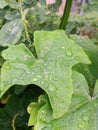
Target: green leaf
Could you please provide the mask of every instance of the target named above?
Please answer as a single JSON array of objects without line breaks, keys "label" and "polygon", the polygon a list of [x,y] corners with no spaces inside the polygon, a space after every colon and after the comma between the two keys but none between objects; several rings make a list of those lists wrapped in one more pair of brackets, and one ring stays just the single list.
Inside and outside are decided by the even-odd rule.
[{"label": "green leaf", "polygon": [[4,0],[0,0],[0,9],[2,9],[8,5]]},{"label": "green leaf", "polygon": [[18,2],[15,0],[4,0],[8,3],[9,7],[10,7],[14,9],[19,9],[19,2]]},{"label": "green leaf", "polygon": [[[41,108],[41,104],[33,103],[32,103],[28,106],[33,108],[32,109],[32,110],[30,114],[31,114],[31,115],[29,119],[28,126],[32,126],[35,125],[36,121],[36,117],[39,109]],[[30,109],[29,107],[28,109]]]},{"label": "green leaf", "polygon": [[7,23],[1,28],[0,33],[0,45],[3,46],[9,46],[10,44],[14,44],[19,41],[20,38],[23,30],[23,24],[21,20],[22,19],[16,19]]},{"label": "green leaf", "polygon": [[47,32],[49,31],[39,31],[35,32],[34,37],[34,43],[38,57],[35,61],[34,57],[28,49],[23,44],[10,46],[9,48],[2,53],[2,56],[7,60],[4,64],[1,70],[1,96],[13,85],[18,84],[20,85],[35,84],[39,86],[48,94],[51,105],[53,109],[53,118],[57,118],[63,115],[68,109],[71,102],[72,94],[73,94],[72,77],[71,79],[72,71],[72,67],[76,64],[80,62],[86,63],[89,64],[90,62],[87,56],[82,49],[66,36],[64,31],[56,30],[58,31]]},{"label": "green leaf", "polygon": [[[32,126],[36,124],[36,121],[37,121],[37,115],[38,115],[38,112],[40,108],[46,103],[47,100],[45,98],[46,98],[47,95],[45,95],[43,96],[42,94],[39,98],[38,103],[37,102],[32,102],[32,103],[30,103],[30,105],[28,106],[27,110],[28,110],[28,113],[30,114],[29,121],[28,121],[28,126]],[[45,100],[44,99],[45,99]]]},{"label": "green leaf", "polygon": [[7,21],[12,21],[12,20],[20,18],[20,12],[19,14],[18,10],[13,10],[15,11],[7,11],[4,17]]},{"label": "green leaf", "polygon": [[37,122],[34,128],[34,130],[68,130],[97,130],[98,126],[98,117],[97,119],[98,111],[98,99],[91,97],[90,97],[87,83],[83,75],[79,73],[74,71],[72,77],[73,77],[74,91],[72,99],[72,103],[67,113],[63,114],[65,115],[58,119],[53,119],[52,115],[52,111],[49,104],[48,105],[48,100],[44,106],[42,106],[38,113],[37,118]]},{"label": "green leaf", "polygon": [[76,66],[76,70],[78,67],[79,72],[83,73],[83,76],[84,74],[88,82],[89,86],[90,87],[94,87],[95,82],[98,77],[98,57],[97,59],[98,55],[98,46],[93,43],[88,37],[86,37],[75,35],[71,35],[71,39],[75,41],[78,45],[82,47],[85,52],[88,56],[92,63],[93,64],[88,65],[78,64],[80,65]]}]

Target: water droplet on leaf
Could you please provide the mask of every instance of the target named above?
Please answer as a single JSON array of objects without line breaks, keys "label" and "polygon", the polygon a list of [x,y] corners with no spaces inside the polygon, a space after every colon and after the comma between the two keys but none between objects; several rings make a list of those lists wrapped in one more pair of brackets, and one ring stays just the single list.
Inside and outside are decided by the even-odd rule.
[{"label": "water droplet on leaf", "polygon": [[15,75],[11,75],[11,78],[15,77],[13,76]]},{"label": "water droplet on leaf", "polygon": [[37,78],[33,78],[32,81],[37,81]]},{"label": "water droplet on leaf", "polygon": [[80,128],[84,128],[84,126],[81,122],[78,126]]},{"label": "water droplet on leaf", "polygon": [[43,109],[42,114],[45,114],[45,111]]},{"label": "water droplet on leaf", "polygon": [[51,92],[55,92],[56,91],[56,87],[54,85],[50,85],[49,88],[49,89]]},{"label": "water droplet on leaf", "polygon": [[53,78],[54,80],[58,80],[58,79],[55,75]]},{"label": "water droplet on leaf", "polygon": [[72,52],[70,48],[69,48],[66,53],[68,57],[69,56],[72,56]]},{"label": "water droplet on leaf", "polygon": [[5,65],[5,69],[9,69],[11,67],[7,65],[6,67]]},{"label": "water droplet on leaf", "polygon": [[37,78],[40,79],[41,77],[41,75],[37,75]]},{"label": "water droplet on leaf", "polygon": [[90,119],[88,117],[84,116],[83,119],[84,121],[88,121]]},{"label": "water droplet on leaf", "polygon": [[66,47],[63,46],[60,48],[64,49]]}]

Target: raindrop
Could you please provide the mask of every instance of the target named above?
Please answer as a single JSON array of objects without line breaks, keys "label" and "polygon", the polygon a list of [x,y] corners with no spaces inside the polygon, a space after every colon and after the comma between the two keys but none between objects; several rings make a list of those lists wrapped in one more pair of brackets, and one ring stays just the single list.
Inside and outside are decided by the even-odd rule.
[{"label": "raindrop", "polygon": [[34,75],[36,73],[33,72],[30,74]]},{"label": "raindrop", "polygon": [[40,80],[41,76],[42,75],[37,75],[37,79],[38,77]]},{"label": "raindrop", "polygon": [[52,68],[50,65],[49,67],[50,71]]},{"label": "raindrop", "polygon": [[49,89],[51,92],[55,92],[56,91],[56,87],[54,85],[50,85],[49,88]]},{"label": "raindrop", "polygon": [[63,46],[60,48],[64,49],[66,47]]},{"label": "raindrop", "polygon": [[45,66],[48,64],[44,63],[44,67]]},{"label": "raindrop", "polygon": [[37,78],[33,78],[32,81],[37,81]]},{"label": "raindrop", "polygon": [[81,128],[84,128],[84,125],[82,123],[78,125],[80,129]]},{"label": "raindrop", "polygon": [[60,55],[58,55],[57,58],[60,58]]},{"label": "raindrop", "polygon": [[16,83],[18,81],[15,79],[11,82]]},{"label": "raindrop", "polygon": [[29,71],[26,73],[31,74],[31,72]]},{"label": "raindrop", "polygon": [[42,114],[45,114],[45,111],[43,109]]},{"label": "raindrop", "polygon": [[58,80],[56,76],[53,77],[54,80]]},{"label": "raindrop", "polygon": [[11,75],[11,78],[15,77],[13,76],[15,75]]},{"label": "raindrop", "polygon": [[8,27],[8,34],[11,30],[10,27],[9,29]]},{"label": "raindrop", "polygon": [[9,69],[11,67],[7,65],[6,67],[5,65],[5,69]]},{"label": "raindrop", "polygon": [[52,77],[50,77],[49,79],[51,82],[52,78]]},{"label": "raindrop", "polygon": [[24,59],[25,61],[29,59],[31,57],[27,55],[24,55]]},{"label": "raindrop", "polygon": [[84,116],[83,119],[84,121],[88,121],[90,119],[88,117]]},{"label": "raindrop", "polygon": [[69,56],[72,56],[72,52],[70,48],[69,48],[66,53],[68,57]]}]

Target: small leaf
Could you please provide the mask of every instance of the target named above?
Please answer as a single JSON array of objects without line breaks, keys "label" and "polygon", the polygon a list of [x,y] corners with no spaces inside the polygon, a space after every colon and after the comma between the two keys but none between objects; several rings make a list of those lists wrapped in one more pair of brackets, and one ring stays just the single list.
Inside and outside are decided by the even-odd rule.
[{"label": "small leaf", "polygon": [[[27,110],[30,115],[28,123],[28,126],[32,126],[36,124],[37,120],[37,117],[39,109],[45,104],[47,100],[46,99],[47,95],[43,95],[45,96],[41,95],[39,98],[38,102],[39,103],[35,102],[30,103],[27,109]],[[44,98],[45,100],[46,101],[43,100]]]},{"label": "small leaf", "polygon": [[3,46],[9,46],[10,44],[14,44],[19,41],[20,38],[23,30],[23,24],[21,20],[22,19],[16,19],[7,23],[1,28],[0,33],[0,45]]},{"label": "small leaf", "polygon": [[16,2],[16,0],[4,0],[8,3],[9,7],[10,7],[14,9],[19,9],[19,2]]},{"label": "small leaf", "polygon": [[4,0],[0,0],[0,9],[2,9],[8,5]]},{"label": "small leaf", "polygon": [[2,53],[2,56],[6,59],[8,59],[4,64],[1,70],[1,96],[13,85],[18,84],[20,85],[35,84],[39,86],[48,94],[49,98],[53,111],[53,118],[57,118],[63,115],[68,109],[71,102],[71,100],[73,92],[72,77],[71,79],[72,71],[72,67],[76,64],[80,62],[86,63],[89,64],[90,62],[87,56],[82,49],[66,36],[64,31],[56,30],[58,31],[47,32],[49,31],[39,31],[35,32],[34,38],[34,43],[38,57],[39,58],[35,60],[33,54],[31,57],[31,54],[29,50],[22,44],[14,46],[14,45],[10,47]]},{"label": "small leaf", "polygon": [[[35,125],[36,121],[36,116],[37,118],[38,111],[41,107],[41,104],[36,103],[32,103],[28,106],[31,107],[32,107],[32,111],[31,111],[29,119],[28,126],[32,126]],[[30,109],[29,107],[28,109]]]}]

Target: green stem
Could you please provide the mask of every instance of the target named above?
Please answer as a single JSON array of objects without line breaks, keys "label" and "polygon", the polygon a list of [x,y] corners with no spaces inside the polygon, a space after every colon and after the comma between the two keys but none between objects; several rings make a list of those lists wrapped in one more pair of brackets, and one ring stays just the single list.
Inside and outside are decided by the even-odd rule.
[{"label": "green stem", "polygon": [[61,21],[59,28],[60,29],[64,29],[65,30],[68,20],[70,13],[73,0],[66,0],[66,2],[63,15]]}]

